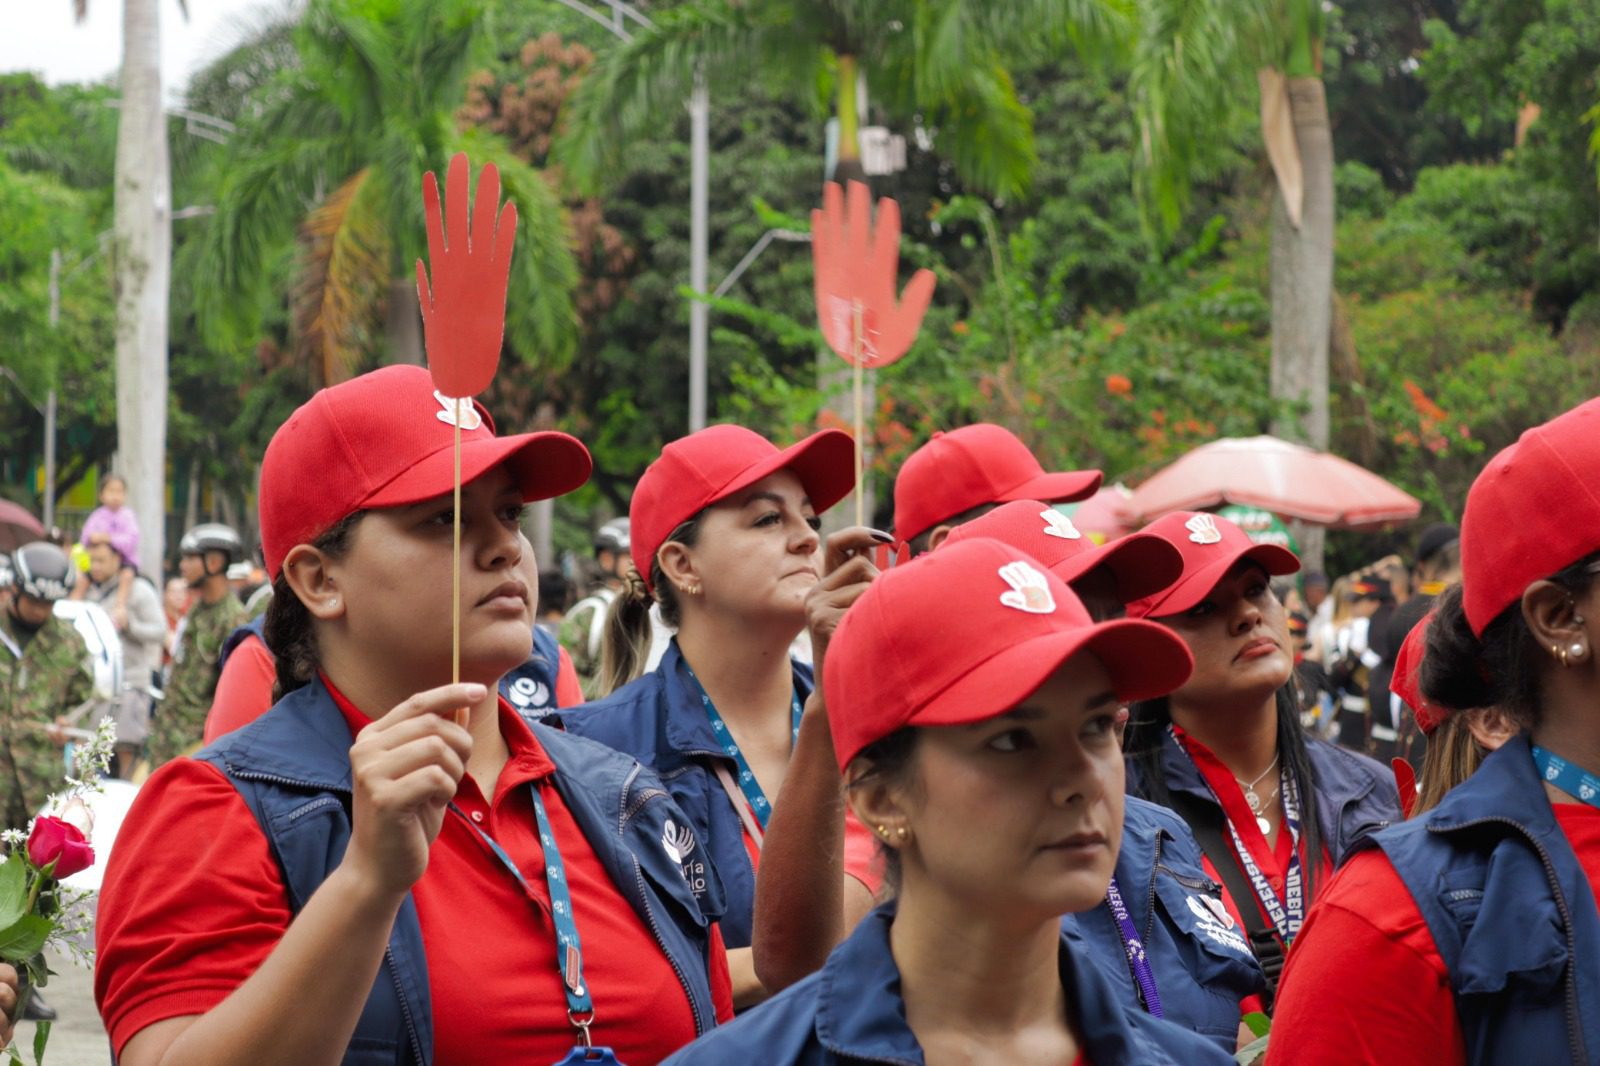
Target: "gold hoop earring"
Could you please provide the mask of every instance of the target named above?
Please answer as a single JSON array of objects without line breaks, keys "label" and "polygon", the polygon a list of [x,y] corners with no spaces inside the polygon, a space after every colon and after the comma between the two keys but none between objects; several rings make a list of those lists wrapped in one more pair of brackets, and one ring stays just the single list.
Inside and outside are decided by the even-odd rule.
[{"label": "gold hoop earring", "polygon": [[1570,666],[1569,655],[1568,649],[1553,646],[1553,650],[1560,663],[1564,668]]}]

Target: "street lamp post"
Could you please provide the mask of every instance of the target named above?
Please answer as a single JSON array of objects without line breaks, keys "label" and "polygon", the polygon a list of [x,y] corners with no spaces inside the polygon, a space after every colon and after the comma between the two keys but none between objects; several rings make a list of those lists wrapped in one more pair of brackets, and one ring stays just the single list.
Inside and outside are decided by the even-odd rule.
[{"label": "street lamp post", "polygon": [[[690,287],[697,294],[706,292],[708,261],[708,206],[709,100],[703,77],[697,77],[696,85],[688,104],[691,121],[691,184]],[[690,307],[688,422],[690,433],[704,428],[706,423],[707,359],[709,306],[696,298]],[[625,41],[631,39],[628,23],[645,28],[653,25],[649,18],[632,5],[621,0],[597,0],[596,4],[581,0],[557,0],[563,5],[591,19]]]}]

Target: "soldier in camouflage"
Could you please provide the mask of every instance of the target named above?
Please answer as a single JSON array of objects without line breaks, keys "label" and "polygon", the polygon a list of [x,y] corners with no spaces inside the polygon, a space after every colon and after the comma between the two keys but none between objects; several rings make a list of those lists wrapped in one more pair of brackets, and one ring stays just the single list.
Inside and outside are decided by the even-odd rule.
[{"label": "soldier in camouflage", "polygon": [[12,561],[11,599],[0,611],[0,798],[0,826],[20,829],[65,782],[63,748],[49,739],[48,726],[93,698],[93,682],[88,647],[71,623],[54,615],[52,603],[66,598],[76,575],[64,551],[48,542],[38,542],[20,547]]},{"label": "soldier in camouflage", "polygon": [[202,739],[205,719],[210,709],[219,674],[218,661],[224,641],[235,628],[248,620],[244,606],[232,592],[226,569],[244,555],[239,535],[228,526],[210,522],[192,528],[180,541],[180,575],[199,595],[181,622],[173,647],[173,660],[163,699],[156,709],[146,750],[152,770],[198,745]]}]

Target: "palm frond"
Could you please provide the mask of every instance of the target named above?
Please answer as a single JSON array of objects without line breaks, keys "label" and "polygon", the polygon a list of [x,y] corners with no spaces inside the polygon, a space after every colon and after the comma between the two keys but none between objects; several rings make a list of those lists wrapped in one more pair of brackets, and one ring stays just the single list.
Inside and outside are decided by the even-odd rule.
[{"label": "palm frond", "polygon": [[616,166],[629,141],[677,120],[695,85],[696,71],[702,71],[711,95],[733,94],[755,77],[810,94],[825,46],[807,31],[806,20],[815,18],[814,5],[780,1],[751,5],[734,0],[693,0],[660,12],[653,26],[639,31],[627,41],[601,54],[563,111],[563,128],[555,141],[553,157],[581,189],[594,189]]},{"label": "palm frond", "polygon": [[366,167],[347,180],[307,215],[299,230],[300,256],[298,277],[291,298],[291,330],[297,360],[305,367],[317,370],[317,385],[328,386],[348,379],[355,373],[390,277],[390,255],[380,207],[382,178]]},{"label": "palm frond", "polygon": [[1189,199],[1191,186],[1226,115],[1255,102],[1253,70],[1276,61],[1281,49],[1273,4],[1266,0],[1139,0],[1140,23],[1128,82],[1138,131],[1135,192],[1145,227],[1154,240],[1163,241],[1175,230]]},{"label": "palm frond", "polygon": [[1020,101],[1008,73],[995,62],[985,67],[969,69],[965,80],[950,93],[948,101],[926,112],[934,133],[935,147],[971,184],[1000,197],[1015,197],[1026,193],[1037,158],[1031,111]]},{"label": "palm frond", "polygon": [[1012,63],[1020,59],[1049,58],[1068,48],[1089,64],[1098,65],[1125,58],[1131,53],[1136,17],[1136,0],[1007,0],[1006,4],[985,0],[946,0],[918,3],[911,21],[917,55],[917,94],[922,101],[944,99],[957,89],[973,62],[986,62],[1000,55]]}]

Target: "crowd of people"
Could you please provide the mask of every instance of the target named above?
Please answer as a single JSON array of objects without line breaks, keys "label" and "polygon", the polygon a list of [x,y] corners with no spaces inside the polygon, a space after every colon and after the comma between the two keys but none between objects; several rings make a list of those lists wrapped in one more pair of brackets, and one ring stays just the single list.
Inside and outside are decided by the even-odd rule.
[{"label": "crowd of people", "polygon": [[[783,447],[741,426],[715,426],[668,444],[635,485],[628,514],[595,533],[596,587],[561,615],[539,606],[566,586],[539,566],[521,525],[526,504],[573,491],[591,472],[585,446],[562,432],[499,435],[488,410],[444,416],[425,369],[397,365],[319,392],[280,427],[262,459],[259,497],[263,611],[249,611],[228,576],[245,552],[235,529],[198,525],[180,543],[183,616],[163,675],[167,625],[155,587],[135,573],[116,482],[104,500],[114,519],[85,527],[86,572],[45,542],[15,552],[0,621],[0,757],[11,827],[35,813],[64,766],[62,743],[85,712],[116,721],[119,773],[151,767],[109,858],[98,903],[95,996],[119,1063],[900,1063],[1223,1064],[1255,1039],[1256,1013],[1271,1019],[1267,1063],[1600,1062],[1600,732],[1590,720],[1600,679],[1600,399],[1559,415],[1492,459],[1472,487],[1459,525],[1424,529],[1410,562],[1393,557],[1331,582],[1218,514],[1179,512],[1100,544],[1058,507],[1094,494],[1099,471],[1050,470],[1003,427],[981,423],[937,434],[898,473],[892,532],[854,526],[824,538],[819,517],[856,487],[852,440],[830,429]],[[74,595],[100,603],[123,638],[121,690],[96,696],[79,635],[52,607]],[[0,966],[0,1042],[18,1002],[15,974]],[[460,609],[459,679],[452,679],[452,595]],[[460,512],[451,500],[459,431]],[[460,522],[458,594],[451,531]]]}]

